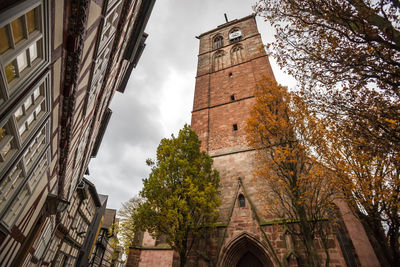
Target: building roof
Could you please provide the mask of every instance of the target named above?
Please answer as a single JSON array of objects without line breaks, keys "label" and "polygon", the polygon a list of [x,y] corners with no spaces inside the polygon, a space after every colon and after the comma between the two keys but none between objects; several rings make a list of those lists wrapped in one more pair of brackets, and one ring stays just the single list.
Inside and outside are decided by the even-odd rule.
[{"label": "building roof", "polygon": [[255,17],[255,14],[250,14],[252,15],[249,15],[240,19],[235,19],[231,21],[229,21],[225,23],[218,26],[218,27],[201,34],[198,36],[199,38],[205,35],[221,29],[223,27],[225,27],[234,24],[238,23],[238,22],[246,20],[250,18]]},{"label": "building roof", "polygon": [[82,180],[88,185],[88,189],[91,194],[94,201],[96,205],[96,206],[100,207],[101,205],[101,204],[95,185],[93,183],[84,177]]},{"label": "building roof", "polygon": [[115,221],[116,215],[116,210],[114,209],[106,209],[105,211],[104,218],[102,226],[102,228],[106,228],[107,229],[111,228]]},{"label": "building roof", "polygon": [[107,203],[108,199],[108,195],[98,194],[101,204],[101,206],[105,206]]}]

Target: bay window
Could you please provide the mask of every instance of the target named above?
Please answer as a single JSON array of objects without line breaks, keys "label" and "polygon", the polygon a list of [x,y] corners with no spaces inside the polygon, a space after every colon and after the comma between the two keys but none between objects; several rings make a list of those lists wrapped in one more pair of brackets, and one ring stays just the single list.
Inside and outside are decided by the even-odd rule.
[{"label": "bay window", "polygon": [[[33,81],[35,76],[42,72],[49,63],[50,59],[49,42],[48,0],[32,0],[30,1],[24,1],[7,10],[7,16],[0,14],[0,109],[5,106],[8,100],[15,98]],[[8,19],[2,21],[3,17]]]}]

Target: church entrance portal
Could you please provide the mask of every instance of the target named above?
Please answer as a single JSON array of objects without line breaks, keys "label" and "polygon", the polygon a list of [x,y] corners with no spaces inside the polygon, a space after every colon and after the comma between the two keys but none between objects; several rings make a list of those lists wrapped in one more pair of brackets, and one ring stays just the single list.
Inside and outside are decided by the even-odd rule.
[{"label": "church entrance portal", "polygon": [[262,243],[252,236],[246,233],[243,233],[235,238],[224,248],[221,262],[220,265],[222,267],[272,267],[274,266],[272,262],[267,254],[265,249]]},{"label": "church entrance portal", "polygon": [[263,267],[263,265],[260,261],[253,253],[249,252],[247,252],[239,261],[236,266],[237,267],[250,267],[248,266],[255,267]]}]

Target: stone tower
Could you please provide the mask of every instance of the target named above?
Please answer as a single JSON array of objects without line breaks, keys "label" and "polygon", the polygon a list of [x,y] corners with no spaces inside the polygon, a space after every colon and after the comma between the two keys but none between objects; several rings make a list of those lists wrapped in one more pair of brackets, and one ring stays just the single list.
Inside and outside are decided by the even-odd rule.
[{"label": "stone tower", "polygon": [[[208,152],[214,160],[214,168],[220,172],[221,182],[221,200],[220,215],[216,234],[208,239],[197,251],[205,251],[205,256],[201,254],[195,261],[202,266],[277,266],[278,261],[289,266],[297,266],[293,242],[290,236],[286,235],[283,225],[276,224],[276,218],[267,211],[263,196],[268,188],[264,180],[253,176],[254,151],[247,145],[245,127],[251,108],[255,101],[253,91],[258,80],[264,75],[275,79],[259,33],[254,14],[241,19],[230,21],[199,36],[200,44],[191,126],[196,132],[202,142],[202,149]],[[333,266],[376,266],[377,261],[366,235],[360,224],[347,213],[343,218],[342,231],[331,239],[329,251]],[[340,204],[339,208],[343,211],[346,207]]]},{"label": "stone tower", "polygon": [[[285,229],[266,208],[264,196],[268,188],[265,181],[253,176],[254,164],[254,151],[247,145],[245,127],[249,112],[255,101],[253,91],[258,80],[264,75],[274,78],[272,70],[258,31],[254,14],[240,19],[228,22],[199,36],[200,43],[191,126],[196,132],[202,142],[202,149],[208,152],[214,160],[214,168],[219,171],[221,180],[221,201],[219,220],[213,233],[196,243],[188,260],[187,266],[209,267],[236,267],[249,266],[254,267],[297,266],[296,255],[291,237],[285,234]],[[330,239],[329,250],[332,266],[378,266],[375,255],[364,231],[358,222],[348,212],[343,217],[341,231]],[[146,266],[179,266],[178,255],[161,241],[152,239],[148,233],[143,233],[135,243],[135,247],[130,249],[127,267]],[[338,205],[342,212],[347,206]]]}]

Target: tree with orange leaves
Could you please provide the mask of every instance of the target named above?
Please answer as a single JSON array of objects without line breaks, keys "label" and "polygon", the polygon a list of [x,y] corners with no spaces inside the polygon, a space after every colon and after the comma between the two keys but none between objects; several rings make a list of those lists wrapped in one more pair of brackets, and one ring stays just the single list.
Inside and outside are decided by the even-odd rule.
[{"label": "tree with orange leaves", "polygon": [[333,121],[329,118],[325,118],[324,122],[325,126],[321,128],[324,138],[318,141],[317,151],[325,165],[329,167],[335,174],[334,178],[332,181],[339,191],[343,192],[343,196],[354,212],[361,220],[364,225],[370,239],[376,252],[376,254],[382,266],[400,266],[400,252],[399,248],[400,228],[400,160],[399,156],[388,151],[378,151],[372,152],[364,149],[363,143],[367,141],[360,138],[356,141],[357,137],[353,131],[342,130],[349,129],[348,119],[343,118],[339,121]]},{"label": "tree with orange leaves", "polygon": [[317,117],[310,114],[301,98],[292,93],[286,92],[288,90],[265,76],[257,85],[255,92],[256,102],[251,111],[246,129],[249,143],[257,152],[256,160],[259,164],[255,174],[265,179],[269,186],[271,192],[266,192],[271,198],[268,209],[281,219],[295,239],[293,240],[301,240],[305,255],[302,260],[310,266],[321,266],[320,260],[314,242],[315,238],[320,237],[325,247],[326,259],[325,266],[329,265],[329,256],[327,244],[327,239],[329,232],[329,223],[323,221],[332,218],[332,203],[334,192],[326,181],[330,179],[328,170],[319,163],[310,146],[310,139],[315,139],[315,133],[318,129]]},{"label": "tree with orange leaves", "polygon": [[374,151],[389,151],[400,154],[400,25],[400,1],[394,0],[259,0],[254,8],[256,12],[270,22],[276,31],[276,41],[269,45],[271,53],[277,60],[281,67],[287,69],[302,85],[303,93],[307,94],[307,100],[320,110],[331,116],[346,116],[350,119],[345,126],[357,135],[369,141],[364,148]]},{"label": "tree with orange leaves", "polygon": [[399,227],[400,179],[399,174],[400,156],[400,1],[393,0],[258,0],[254,10],[272,24],[276,31],[276,42],[270,45],[271,51],[282,67],[287,69],[302,85],[302,92],[309,105],[323,120],[324,126],[320,135],[314,142],[318,148],[318,154],[326,165],[336,172],[336,184],[340,186],[355,214],[359,216],[367,230],[379,258],[383,266],[400,266]]}]

